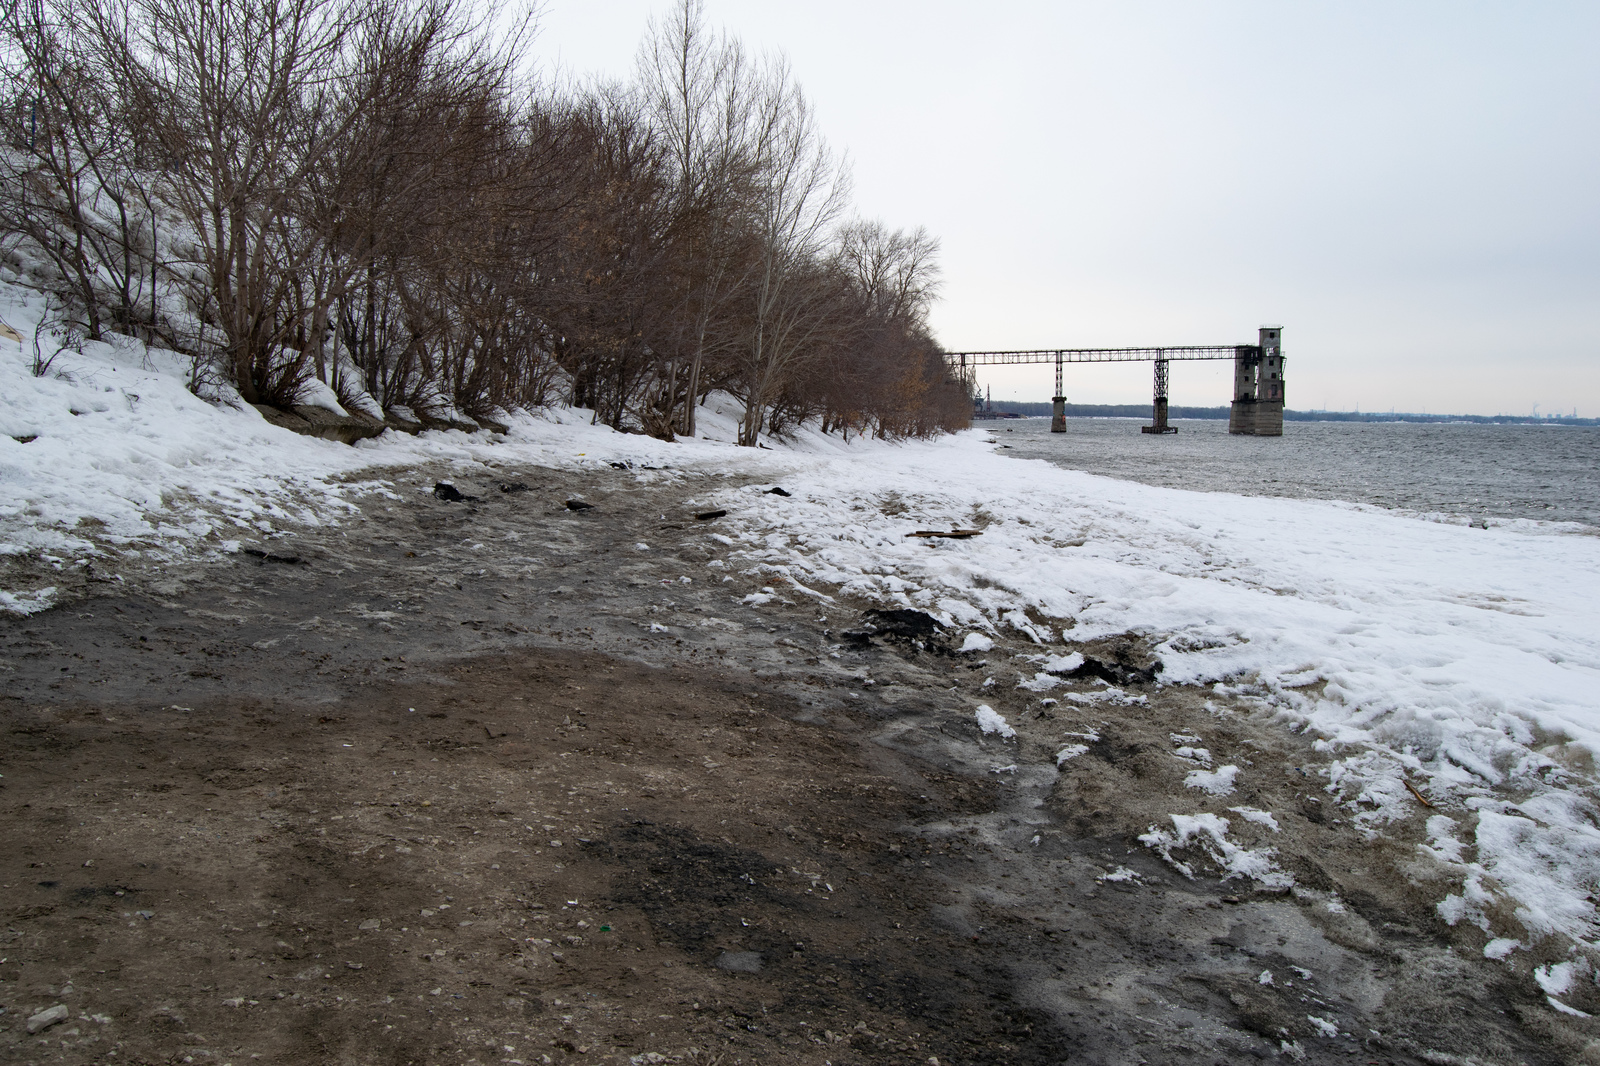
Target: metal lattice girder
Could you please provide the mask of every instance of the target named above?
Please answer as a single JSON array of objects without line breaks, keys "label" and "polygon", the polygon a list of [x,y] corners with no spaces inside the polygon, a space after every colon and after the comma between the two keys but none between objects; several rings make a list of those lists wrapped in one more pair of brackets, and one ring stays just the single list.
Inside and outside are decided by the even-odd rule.
[{"label": "metal lattice girder", "polygon": [[1137,348],[1066,349],[965,352],[948,352],[945,357],[961,366],[1000,365],[1056,362],[1110,362],[1156,360],[1221,360],[1257,353],[1260,349],[1254,345],[1225,345]]}]

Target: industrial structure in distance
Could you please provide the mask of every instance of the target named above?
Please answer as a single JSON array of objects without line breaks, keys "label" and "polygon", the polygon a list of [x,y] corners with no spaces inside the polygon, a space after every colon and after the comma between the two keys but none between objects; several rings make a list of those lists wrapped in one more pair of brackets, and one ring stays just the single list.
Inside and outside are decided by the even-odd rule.
[{"label": "industrial structure in distance", "polygon": [[1065,363],[1154,361],[1154,393],[1152,423],[1141,431],[1153,434],[1175,433],[1178,429],[1168,424],[1168,363],[1174,360],[1233,360],[1235,365],[1228,432],[1238,435],[1281,436],[1283,431],[1285,357],[1282,352],[1280,325],[1261,326],[1255,345],[1183,346],[1173,347],[951,352],[946,356],[963,375],[969,367],[1055,362],[1052,432],[1065,432],[1065,402],[1063,372]]}]

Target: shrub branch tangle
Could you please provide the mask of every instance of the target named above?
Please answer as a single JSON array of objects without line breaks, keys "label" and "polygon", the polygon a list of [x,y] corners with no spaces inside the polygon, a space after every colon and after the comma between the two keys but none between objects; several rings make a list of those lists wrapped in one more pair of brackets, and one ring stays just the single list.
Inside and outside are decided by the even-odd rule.
[{"label": "shrub branch tangle", "polygon": [[665,437],[696,434],[695,407],[720,388],[745,401],[740,444],[817,417],[826,431],[925,436],[967,424],[969,383],[951,378],[925,319],[937,289],[937,241],[862,221],[847,222],[848,171],[821,140],[813,111],[782,59],[750,59],[735,40],[708,29],[700,0],[683,0],[648,29],[632,84],[544,85],[524,75],[531,19],[454,0],[24,0],[3,16],[5,135],[0,216],[11,266],[32,272],[62,310],[60,327],[96,340],[115,330],[189,352],[196,386],[229,385],[247,402],[287,407],[319,381],[369,413],[496,420],[506,412],[570,400],[593,409],[596,420]]}]

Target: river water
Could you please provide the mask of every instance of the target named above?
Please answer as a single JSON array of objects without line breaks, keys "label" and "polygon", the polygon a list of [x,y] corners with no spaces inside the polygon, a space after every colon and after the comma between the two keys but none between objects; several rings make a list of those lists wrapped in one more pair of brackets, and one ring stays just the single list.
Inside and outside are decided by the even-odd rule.
[{"label": "river water", "polygon": [[1600,427],[1429,423],[1288,422],[1281,439],[1228,435],[1226,420],[1178,420],[1179,433],[1162,437],[1140,433],[1141,419],[1068,418],[1065,434],[1050,434],[1048,417],[975,423],[988,430],[1017,457],[1044,459],[1063,467],[1159,486],[1254,495],[1340,500],[1420,513],[1575,522],[1600,528]]}]

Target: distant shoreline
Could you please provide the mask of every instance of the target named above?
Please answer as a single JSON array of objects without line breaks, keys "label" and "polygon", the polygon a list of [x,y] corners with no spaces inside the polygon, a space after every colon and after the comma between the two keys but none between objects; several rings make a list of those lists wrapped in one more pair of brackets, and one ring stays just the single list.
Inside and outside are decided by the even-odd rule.
[{"label": "distant shoreline", "polygon": [[[1506,425],[1600,426],[1600,418],[1545,416],[1434,414],[1398,412],[1383,413],[1286,410],[1283,415],[1286,421],[1309,422],[1379,422],[1458,423]],[[1150,404],[1101,405],[1091,404],[1065,404],[1067,418],[1151,418]],[[1053,414],[1052,404],[1045,402],[998,402],[993,404],[994,414],[1012,417],[1049,417]],[[1169,408],[1169,419],[1228,419],[1229,407],[1193,407],[1176,405]]]}]

